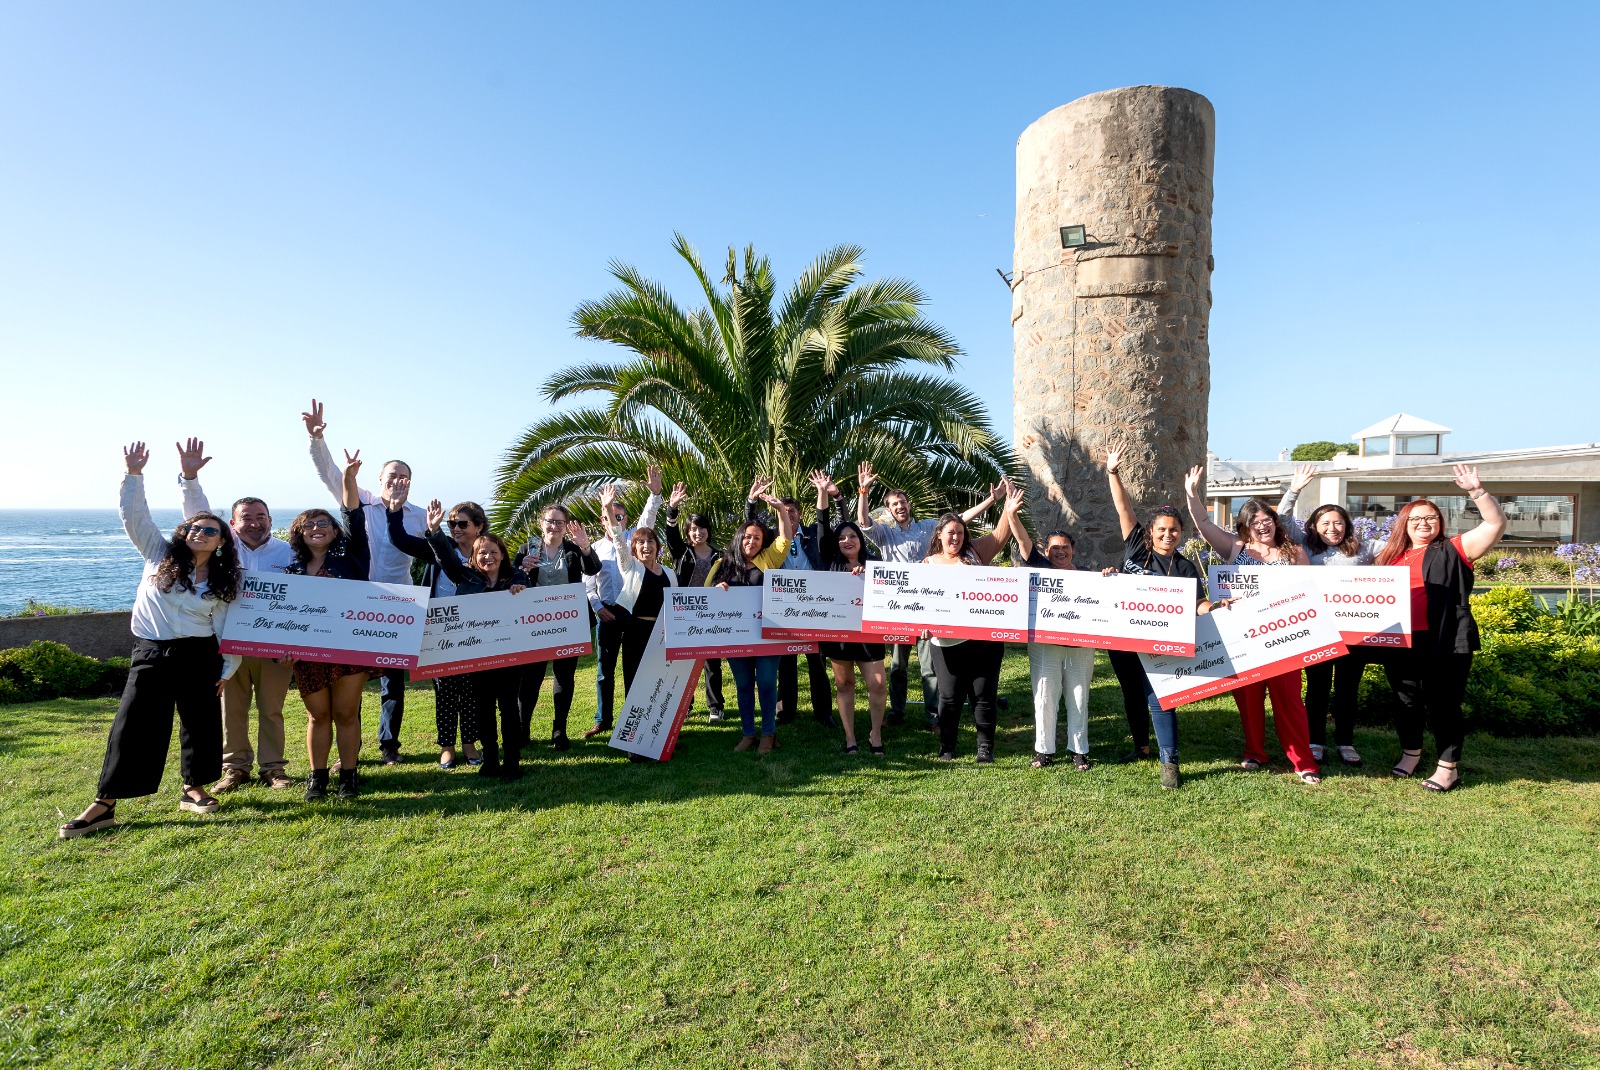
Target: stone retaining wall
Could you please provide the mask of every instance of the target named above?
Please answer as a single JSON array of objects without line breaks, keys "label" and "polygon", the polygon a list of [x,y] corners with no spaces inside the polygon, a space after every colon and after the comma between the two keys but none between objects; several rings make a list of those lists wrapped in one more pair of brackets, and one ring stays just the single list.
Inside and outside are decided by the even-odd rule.
[{"label": "stone retaining wall", "polygon": [[77,653],[103,660],[112,657],[127,657],[131,654],[133,639],[130,629],[131,611],[117,611],[10,618],[0,619],[0,649],[24,647],[37,640],[61,642]]}]

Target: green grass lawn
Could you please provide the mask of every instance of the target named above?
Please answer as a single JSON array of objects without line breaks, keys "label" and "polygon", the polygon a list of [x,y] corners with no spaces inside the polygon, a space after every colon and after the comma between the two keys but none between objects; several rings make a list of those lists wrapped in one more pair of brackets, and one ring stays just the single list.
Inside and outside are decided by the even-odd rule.
[{"label": "green grass lawn", "polygon": [[[1571,1067],[1600,1065],[1600,739],[1468,739],[1464,789],[1439,797],[1384,775],[1398,752],[1392,733],[1358,733],[1370,767],[1308,788],[1286,772],[1237,773],[1238,719],[1226,696],[1181,712],[1185,788],[1162,793],[1153,764],[1116,765],[1127,741],[1115,679],[1102,657],[1093,694],[1094,769],[1028,769],[1032,730],[1025,656],[1012,649],[998,763],[976,767],[969,727],[956,765],[936,764],[934,737],[909,725],[889,735],[887,759],[843,756],[838,738],[808,722],[780,730],[781,750],[767,759],[731,752],[739,728],[694,715],[670,764],[637,764],[593,742],[561,755],[537,747],[528,777],[508,786],[434,764],[431,690],[409,692],[402,766],[365,765],[361,799],[307,806],[297,792],[244,788],[210,819],[178,812],[176,749],[161,796],[123,803],[117,831],[61,843],[54,828],[91,798],[114,701],[61,701],[0,708],[0,1066],[104,1067],[809,1066],[884,1067]],[[593,704],[580,672],[579,728]],[[303,749],[291,739],[292,773],[304,773]],[[376,730],[376,694],[368,694],[367,736]],[[292,705],[291,738],[305,721]]]}]

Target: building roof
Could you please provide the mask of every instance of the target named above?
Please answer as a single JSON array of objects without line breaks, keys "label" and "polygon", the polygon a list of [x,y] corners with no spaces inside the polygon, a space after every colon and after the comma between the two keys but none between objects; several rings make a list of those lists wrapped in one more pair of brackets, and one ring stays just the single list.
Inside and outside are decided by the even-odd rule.
[{"label": "building roof", "polygon": [[1352,436],[1357,442],[1365,438],[1392,435],[1426,434],[1435,433],[1439,434],[1450,433],[1452,429],[1408,414],[1398,413],[1354,434]]}]

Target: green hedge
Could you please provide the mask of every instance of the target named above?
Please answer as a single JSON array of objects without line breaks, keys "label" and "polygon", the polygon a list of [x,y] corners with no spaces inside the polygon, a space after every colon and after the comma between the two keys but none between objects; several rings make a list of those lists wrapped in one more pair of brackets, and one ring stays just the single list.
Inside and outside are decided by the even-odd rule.
[{"label": "green hedge", "polygon": [[130,663],[129,658],[114,658],[104,662],[75,653],[62,643],[39,640],[26,647],[0,650],[0,703],[28,702],[54,698],[99,696],[119,693],[125,683]]},{"label": "green hedge", "polygon": [[[1480,629],[1483,648],[1475,656],[1464,702],[1468,731],[1480,730],[1502,735],[1528,736],[1600,732],[1600,640],[1580,614],[1549,613],[1526,588],[1505,586],[1472,597],[1473,610]],[[1359,711],[1362,723],[1391,724],[1395,705],[1384,672],[1379,666],[1368,666],[1362,681]]]}]

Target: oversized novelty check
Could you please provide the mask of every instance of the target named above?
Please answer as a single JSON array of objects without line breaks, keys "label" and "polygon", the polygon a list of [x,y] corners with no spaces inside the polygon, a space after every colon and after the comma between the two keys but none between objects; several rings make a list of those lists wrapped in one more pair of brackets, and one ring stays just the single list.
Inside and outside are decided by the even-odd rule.
[{"label": "oversized novelty check", "polygon": [[878,641],[904,643],[912,641],[924,630],[937,637],[1025,642],[1028,638],[1029,570],[1013,568],[872,562],[866,576],[862,629]]},{"label": "oversized novelty check", "polygon": [[1169,709],[1342,655],[1347,651],[1332,617],[1305,569],[1295,569],[1295,581],[1262,597],[1248,598],[1197,618],[1195,656],[1141,653],[1141,660],[1162,708]]},{"label": "oversized novelty check", "polygon": [[429,595],[426,587],[252,571],[243,572],[238,599],[231,605],[219,645],[223,653],[393,668],[413,668],[417,665]]},{"label": "oversized novelty check", "polygon": [[862,612],[865,578],[847,572],[783,570],[767,571],[762,603],[762,634],[764,638],[786,640],[814,640],[858,643],[879,641],[862,631]]},{"label": "oversized novelty check", "polygon": [[1309,574],[1347,646],[1410,647],[1412,628],[1409,568],[1391,566],[1310,567],[1285,576],[1286,566],[1212,566],[1207,570],[1213,598],[1250,597],[1265,592],[1269,594],[1304,571]]},{"label": "oversized novelty check", "polygon": [[736,657],[817,652],[817,643],[803,640],[766,639],[762,634],[762,587],[734,587],[725,591],[715,587],[703,588],[670,588],[661,616],[666,625],[665,636],[666,657],[670,660]]},{"label": "oversized novelty check", "polygon": [[665,617],[657,620],[615,722],[609,745],[622,751],[661,761],[671,758],[683,722],[692,704],[694,692],[703,664],[700,660],[667,661],[664,639]]},{"label": "oversized novelty check", "polygon": [[566,584],[530,587],[516,594],[504,591],[430,600],[418,664],[412,677],[425,679],[587,654],[591,649],[588,602],[583,584]]},{"label": "oversized novelty check", "polygon": [[1030,642],[1141,652],[1173,653],[1188,656],[1194,654],[1197,582],[1192,578],[1121,574],[1106,577],[1097,572],[1053,569],[1030,569]]}]

